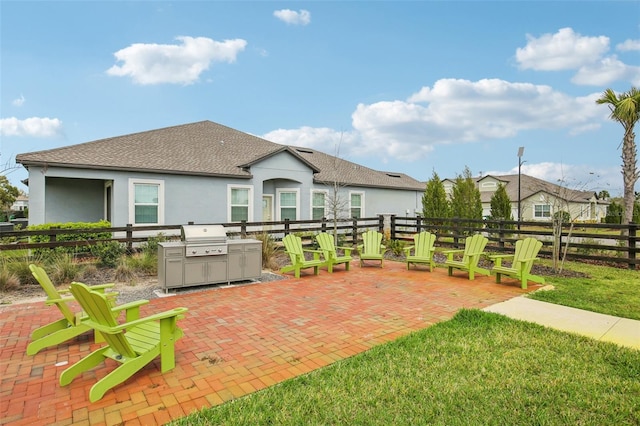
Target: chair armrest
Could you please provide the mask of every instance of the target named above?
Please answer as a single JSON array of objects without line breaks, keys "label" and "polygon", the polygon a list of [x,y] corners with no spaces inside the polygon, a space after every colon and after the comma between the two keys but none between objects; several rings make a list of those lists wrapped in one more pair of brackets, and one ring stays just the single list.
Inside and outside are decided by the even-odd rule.
[{"label": "chair armrest", "polygon": [[63,302],[74,302],[75,300],[75,298],[71,296],[72,297],[64,297],[56,299],[49,299],[45,300],[45,304],[48,305],[50,305]]},{"label": "chair armrest", "polygon": [[464,251],[464,249],[453,249],[451,250],[447,250],[440,252],[443,254],[447,256],[448,260],[452,260],[453,259],[453,255],[457,253],[463,253]]},{"label": "chair armrest", "polygon": [[109,334],[115,334],[127,329],[149,322],[174,317],[178,317],[188,311],[188,308],[184,307],[179,307],[171,310],[156,314],[143,318],[127,322],[114,327],[105,326],[92,321],[88,321],[91,327],[101,332]]},{"label": "chair armrest", "polygon": [[540,260],[540,258],[536,257],[532,258],[529,258],[519,259],[520,262],[526,262]]},{"label": "chair armrest", "polygon": [[149,300],[142,299],[140,300],[127,303],[111,308],[112,313],[117,313],[122,311],[123,310],[128,310],[134,308],[136,308],[142,305],[150,303],[149,302]]},{"label": "chair armrest", "polygon": [[409,255],[412,249],[413,251],[414,247],[415,246],[407,246],[409,247],[404,247],[403,249],[407,256],[408,255]]}]

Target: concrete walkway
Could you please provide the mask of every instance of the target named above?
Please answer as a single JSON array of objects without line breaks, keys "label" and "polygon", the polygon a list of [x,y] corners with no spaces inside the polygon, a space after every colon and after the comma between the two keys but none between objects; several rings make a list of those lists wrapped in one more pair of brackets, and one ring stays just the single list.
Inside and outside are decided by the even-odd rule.
[{"label": "concrete walkway", "polygon": [[502,314],[511,318],[536,323],[547,327],[585,336],[598,340],[615,343],[624,346],[640,350],[640,321],[612,316],[535,300],[524,297],[515,297],[515,298],[484,308],[484,311]]}]

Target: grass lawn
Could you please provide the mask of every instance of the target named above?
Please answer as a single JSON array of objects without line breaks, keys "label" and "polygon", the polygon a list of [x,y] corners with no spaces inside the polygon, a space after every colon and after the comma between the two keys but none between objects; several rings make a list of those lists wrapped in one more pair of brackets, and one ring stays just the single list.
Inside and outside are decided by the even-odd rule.
[{"label": "grass lawn", "polygon": [[462,310],[454,318],[327,367],[231,402],[195,413],[174,423],[178,425],[340,425],[413,425],[417,424],[450,425],[489,424],[548,425],[585,424],[602,425],[637,425],[640,421],[640,352],[544,328],[539,326],[476,310]]},{"label": "grass lawn", "polygon": [[[530,294],[529,298],[610,315],[640,320],[640,271],[602,266],[597,266],[574,262],[566,262],[565,269],[584,273],[587,277],[581,278],[546,277],[547,282],[556,288],[552,291],[541,291]],[[546,261],[549,265],[551,261]]]}]

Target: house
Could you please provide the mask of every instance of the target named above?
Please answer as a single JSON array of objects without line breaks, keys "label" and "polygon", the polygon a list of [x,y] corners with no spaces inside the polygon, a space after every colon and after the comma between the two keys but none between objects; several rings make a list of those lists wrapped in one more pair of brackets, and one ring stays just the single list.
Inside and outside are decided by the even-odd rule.
[{"label": "house", "polygon": [[28,209],[29,201],[29,200],[28,196],[22,193],[16,198],[16,199],[12,205],[11,204],[10,210],[13,212],[20,212],[24,211]]},{"label": "house", "polygon": [[[512,204],[512,215],[514,220],[518,220],[518,200],[520,200],[521,220],[526,221],[549,221],[557,211],[563,211],[568,212],[573,220],[580,222],[600,222],[606,215],[606,210],[609,202],[598,198],[596,192],[572,189],[523,174],[494,176],[490,175],[482,176],[475,179],[480,192],[484,218],[491,215],[490,201],[499,185],[503,185]],[[451,195],[455,180],[446,178],[443,182],[446,192]]]},{"label": "house", "polygon": [[29,170],[30,224],[109,220],[113,226],[200,223],[219,223],[317,219],[337,212],[338,217],[370,217],[379,214],[405,214],[421,208],[421,198],[425,188],[424,184],[404,174],[378,171],[312,149],[282,145],[209,121],[203,121],[78,144],[55,149],[19,154],[15,160]]}]

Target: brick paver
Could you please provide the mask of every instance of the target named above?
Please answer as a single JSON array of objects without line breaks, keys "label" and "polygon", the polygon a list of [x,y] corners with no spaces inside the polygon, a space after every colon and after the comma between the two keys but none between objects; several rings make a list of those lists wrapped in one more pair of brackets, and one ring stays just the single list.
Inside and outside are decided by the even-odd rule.
[{"label": "brick paver", "polygon": [[338,266],[331,275],[322,269],[319,276],[303,272],[301,278],[214,289],[153,300],[140,311],[142,316],[179,306],[189,307],[189,311],[179,323],[186,335],[176,344],[176,368],[164,374],[160,373],[159,360],[152,362],[124,383],[107,392],[101,401],[89,403],[88,391],[95,381],[113,369],[117,363],[111,361],[83,374],[68,386],[60,387],[58,380],[61,372],[97,347],[86,334],[57,347],[46,349],[34,356],[25,355],[32,329],[59,318],[57,309],[40,303],[0,306],[0,424],[85,424],[98,425],[131,424],[157,424],[181,417],[199,409],[228,401],[365,351],[374,346],[450,318],[461,308],[482,308],[514,297],[540,287],[532,284],[528,290],[520,290],[518,282],[505,279],[503,284],[496,284],[492,277],[479,276],[473,281],[468,281],[466,273],[456,272],[454,277],[447,277],[446,269],[438,268],[431,273],[424,268],[407,271],[404,263],[385,261],[383,270],[376,266],[354,267],[348,272]]}]

